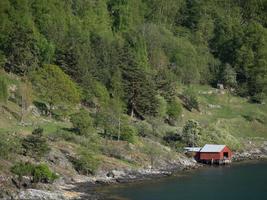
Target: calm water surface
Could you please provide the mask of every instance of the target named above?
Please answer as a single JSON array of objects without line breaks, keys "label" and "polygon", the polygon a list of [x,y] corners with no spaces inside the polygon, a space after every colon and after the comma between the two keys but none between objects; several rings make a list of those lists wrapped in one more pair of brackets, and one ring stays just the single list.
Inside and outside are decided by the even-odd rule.
[{"label": "calm water surface", "polygon": [[128,184],[105,188],[104,191],[111,199],[130,200],[226,200],[224,199],[233,200],[267,200],[267,161],[259,162],[236,164],[230,166],[218,167],[212,167],[198,170],[181,175],[177,174],[176,176],[157,180],[147,181],[142,183]]}]

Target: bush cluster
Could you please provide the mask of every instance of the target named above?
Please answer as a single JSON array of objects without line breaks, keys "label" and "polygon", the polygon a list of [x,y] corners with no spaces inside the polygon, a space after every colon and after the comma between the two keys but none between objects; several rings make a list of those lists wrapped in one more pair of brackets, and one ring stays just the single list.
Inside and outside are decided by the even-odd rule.
[{"label": "bush cluster", "polygon": [[90,135],[94,130],[93,125],[93,121],[90,115],[90,113],[85,110],[81,110],[80,112],[72,115],[70,119],[70,120],[72,123],[75,131],[80,135]]},{"label": "bush cluster", "polygon": [[86,149],[80,149],[78,153],[79,155],[79,157],[77,158],[72,158],[71,161],[73,165],[76,170],[77,171],[81,174],[87,175],[91,174],[95,174],[100,164],[101,163],[99,158],[93,152],[89,151]]},{"label": "bush cluster", "polygon": [[32,133],[32,134],[23,139],[22,144],[23,149],[24,147],[24,155],[31,156],[35,158],[35,159],[39,159],[47,154],[50,150],[50,149],[48,145],[47,140],[43,135],[43,129],[41,128],[36,128]]},{"label": "bush cluster", "polygon": [[188,110],[193,111],[191,110],[195,109],[199,111],[199,104],[196,92],[190,88],[187,89],[183,92],[182,96],[184,103],[185,106]]},{"label": "bush cluster", "polygon": [[18,153],[21,149],[21,144],[20,139],[16,136],[12,134],[8,133],[0,133],[0,158],[4,158],[7,159],[11,158],[12,154],[14,153]]},{"label": "bush cluster", "polygon": [[57,175],[49,169],[49,167],[45,164],[40,164],[36,165],[29,163],[25,163],[21,162],[16,164],[11,168],[11,172],[17,175],[18,175],[20,180],[23,176],[27,176],[31,177],[31,181],[34,183],[40,183],[38,182],[45,183],[50,183],[54,181],[54,180],[58,178],[58,175]]}]

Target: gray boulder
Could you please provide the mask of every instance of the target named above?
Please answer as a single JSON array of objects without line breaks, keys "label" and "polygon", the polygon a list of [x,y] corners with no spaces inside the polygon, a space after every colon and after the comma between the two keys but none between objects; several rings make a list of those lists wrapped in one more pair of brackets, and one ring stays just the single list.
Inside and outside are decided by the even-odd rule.
[{"label": "gray boulder", "polygon": [[66,199],[62,194],[55,192],[46,191],[33,189],[29,189],[22,191],[18,194],[20,200],[66,200]]}]

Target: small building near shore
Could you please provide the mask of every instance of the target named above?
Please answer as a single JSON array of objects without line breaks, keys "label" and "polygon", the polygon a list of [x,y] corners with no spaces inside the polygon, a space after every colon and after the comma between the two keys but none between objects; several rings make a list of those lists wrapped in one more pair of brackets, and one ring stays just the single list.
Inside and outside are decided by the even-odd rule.
[{"label": "small building near shore", "polygon": [[191,154],[196,160],[200,162],[213,164],[215,163],[219,164],[223,164],[230,163],[232,159],[232,151],[225,145],[207,144],[203,147],[187,147],[185,148],[186,154]]},{"label": "small building near shore", "polygon": [[198,161],[200,158],[200,153],[201,147],[185,147],[184,150],[185,150],[185,154],[191,157],[192,157],[196,158],[194,159]]},{"label": "small building near shore", "polygon": [[220,164],[227,163],[231,162],[232,157],[232,153],[230,149],[225,145],[218,145],[210,144],[206,144],[200,151],[200,158],[199,160],[206,163],[212,163],[210,164],[216,163]]}]

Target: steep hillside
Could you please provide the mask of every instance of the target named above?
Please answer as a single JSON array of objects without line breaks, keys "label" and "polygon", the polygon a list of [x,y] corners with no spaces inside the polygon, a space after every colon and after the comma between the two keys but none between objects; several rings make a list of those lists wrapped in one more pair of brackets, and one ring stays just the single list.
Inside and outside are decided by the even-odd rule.
[{"label": "steep hillside", "polygon": [[[0,172],[4,178],[8,176],[7,182],[18,188],[31,187],[49,187],[49,183],[89,176],[97,182],[100,173],[108,179],[117,176],[110,172],[114,169],[131,170],[140,174],[148,172],[156,173],[165,169],[184,167],[192,164],[191,159],[183,156],[183,147],[188,146],[200,146],[207,143],[224,143],[235,151],[244,151],[250,148],[259,147],[267,137],[267,108],[266,104],[267,84],[267,0],[222,1],[218,0],[74,0],[0,0]],[[0,185],[4,185],[0,176]]]},{"label": "steep hillside", "polygon": [[[1,157],[0,164],[0,177],[15,177],[11,169],[19,163],[25,163],[29,162],[35,164],[44,163],[66,183],[76,181],[109,182],[105,175],[114,170],[121,170],[115,175],[116,179],[142,176],[152,174],[163,174],[171,170],[176,170],[187,165],[192,166],[191,161],[184,157],[181,149],[187,145],[183,137],[184,128],[189,120],[197,120],[200,131],[195,139],[195,145],[202,145],[206,143],[222,143],[230,146],[233,150],[242,152],[249,149],[255,143],[258,147],[267,139],[267,125],[266,120],[267,108],[266,104],[250,104],[247,99],[232,95],[226,90],[215,89],[208,86],[202,86],[196,85],[190,86],[190,90],[197,94],[198,108],[189,111],[187,106],[181,108],[181,115],[175,124],[170,125],[163,121],[156,119],[147,119],[143,120],[132,118],[131,123],[137,132],[134,140],[129,142],[105,137],[101,135],[101,130],[96,131],[100,136],[94,138],[78,134],[73,128],[74,124],[70,122],[69,118],[59,120],[42,114],[42,110],[31,104],[21,122],[21,107],[16,100],[16,91],[21,83],[20,78],[12,74],[1,74],[6,78],[9,91],[9,100],[2,107],[0,126],[0,152]],[[42,142],[34,145],[38,140],[27,140],[37,128],[43,129]],[[6,191],[13,191],[14,187],[8,178],[2,180]],[[177,86],[178,94],[182,94],[187,88]],[[44,145],[48,147],[48,152],[37,146]],[[180,97],[180,103],[185,104],[184,99]],[[126,176],[124,170],[133,174]],[[81,175],[86,175],[93,178],[87,178]],[[139,171],[151,169],[154,171]],[[38,188],[43,188],[39,184]],[[252,144],[247,146],[248,142]]]}]

